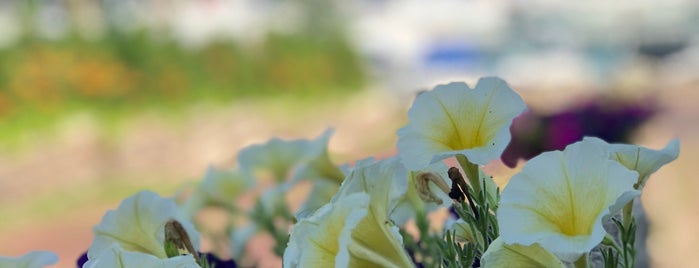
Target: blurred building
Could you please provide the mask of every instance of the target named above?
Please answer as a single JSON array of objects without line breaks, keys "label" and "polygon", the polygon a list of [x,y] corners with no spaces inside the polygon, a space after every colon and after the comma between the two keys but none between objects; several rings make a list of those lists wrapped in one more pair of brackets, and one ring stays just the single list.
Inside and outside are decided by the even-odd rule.
[{"label": "blurred building", "polygon": [[[357,46],[368,59],[377,75],[396,88],[410,89],[416,85],[427,86],[442,81],[471,79],[484,75],[500,75],[527,87],[548,87],[581,83],[589,85],[607,84],[621,70],[636,62],[640,57],[654,61],[662,61],[679,52],[696,50],[699,45],[699,4],[692,1],[617,1],[610,3],[603,1],[572,2],[568,1],[509,1],[503,2],[455,1],[449,0],[426,3],[421,1],[405,0],[401,1],[364,1],[355,8],[355,18],[350,23],[351,35]],[[683,76],[695,76],[691,70],[697,67],[696,54],[680,61],[687,65]]]},{"label": "blurred building", "polygon": [[[163,0],[86,1],[78,0],[40,0],[34,1],[0,1],[0,47],[7,47],[17,42],[25,32],[50,40],[58,39],[74,30],[87,39],[99,38],[111,31],[132,31],[145,29],[157,37],[174,39],[186,47],[195,49],[213,40],[229,40],[253,47],[270,32],[292,33],[298,31],[320,32],[319,25],[342,23],[343,27],[329,28],[343,32],[366,59],[367,67],[378,81],[390,88],[410,91],[442,81],[496,74],[522,85],[546,87],[568,83],[605,84],[621,70],[635,64],[640,59],[660,62],[669,57],[673,61],[666,66],[675,79],[688,80],[698,79],[690,70],[699,67],[699,3],[686,0],[656,1],[591,1],[581,2],[559,1],[497,1],[493,2],[442,0],[428,3],[415,0],[384,1],[378,0],[349,1],[279,0],[193,0],[185,1]],[[681,52],[684,56],[672,57]]]}]

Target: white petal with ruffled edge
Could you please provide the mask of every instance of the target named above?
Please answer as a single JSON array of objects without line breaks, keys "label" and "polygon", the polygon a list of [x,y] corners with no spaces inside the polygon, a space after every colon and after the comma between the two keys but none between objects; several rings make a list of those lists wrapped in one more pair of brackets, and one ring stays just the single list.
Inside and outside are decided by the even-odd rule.
[{"label": "white petal with ruffled edge", "polygon": [[534,268],[545,267],[549,268],[566,267],[556,256],[542,248],[538,244],[534,244],[527,246],[517,244],[511,245],[506,245],[500,237],[491,243],[489,247],[483,255],[481,259],[482,268],[501,268],[518,267],[522,268],[529,267]]}]

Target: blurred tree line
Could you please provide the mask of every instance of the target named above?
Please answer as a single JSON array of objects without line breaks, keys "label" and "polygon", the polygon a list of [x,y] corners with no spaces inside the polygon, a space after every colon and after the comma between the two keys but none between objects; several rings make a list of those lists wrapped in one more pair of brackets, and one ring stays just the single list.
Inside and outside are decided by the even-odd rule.
[{"label": "blurred tree line", "polygon": [[[36,11],[44,1],[28,1],[20,7],[22,35],[14,45],[0,49],[0,127],[5,130],[43,124],[55,117],[76,109],[90,109],[96,111],[119,112],[158,107],[184,107],[194,102],[205,100],[225,103],[238,97],[261,97],[280,94],[313,95],[360,90],[365,80],[359,57],[346,40],[340,23],[323,23],[332,27],[320,31],[315,27],[304,27],[315,25],[317,17],[309,15],[299,31],[284,33],[269,32],[262,41],[253,46],[245,46],[229,38],[213,40],[196,49],[187,49],[174,40],[147,28],[125,31],[107,23],[106,33],[97,39],[84,38],[74,25],[59,39],[46,39],[33,32]],[[298,1],[308,12],[318,8],[312,1]],[[65,1],[70,12],[72,1]]]}]

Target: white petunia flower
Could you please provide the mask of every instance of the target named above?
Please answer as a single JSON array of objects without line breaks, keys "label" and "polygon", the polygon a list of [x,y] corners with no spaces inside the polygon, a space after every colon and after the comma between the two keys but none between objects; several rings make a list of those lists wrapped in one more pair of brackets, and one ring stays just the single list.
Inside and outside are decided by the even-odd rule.
[{"label": "white petunia flower", "polygon": [[674,161],[678,157],[679,151],[679,139],[674,139],[670,142],[661,150],[654,150],[635,145],[627,144],[608,144],[603,140],[596,138],[586,137],[584,140],[598,143],[609,146],[611,153],[611,159],[621,164],[627,168],[635,171],[639,173],[639,177],[637,183],[636,189],[642,189],[645,184],[652,173],[656,172],[659,168],[670,162]]},{"label": "white petunia flower", "polygon": [[15,268],[40,268],[56,264],[58,261],[58,257],[55,253],[48,251],[33,251],[18,257],[10,257],[0,256],[0,267]]},{"label": "white petunia flower", "polygon": [[[403,247],[402,240],[397,228],[388,216],[398,202],[397,197],[405,193],[407,177],[394,176],[397,159],[391,159],[372,163],[368,161],[360,161],[350,172],[337,193],[328,205],[322,207],[311,216],[298,222],[293,228],[288,248],[284,255],[285,267],[325,267],[329,266],[342,267],[412,267],[413,264]],[[396,178],[403,178],[398,184]]]},{"label": "white petunia flower", "polygon": [[[398,158],[394,157],[377,161],[372,158],[356,161],[354,168],[348,173],[337,194],[332,198],[335,199],[343,195],[359,192],[363,192],[370,193],[375,200],[382,200],[373,206],[378,208],[389,216],[400,204],[404,202],[405,196],[408,191],[408,184],[409,173],[400,162]],[[373,189],[378,187],[378,191]],[[386,196],[379,196],[382,194]]]},{"label": "white petunia flower", "polygon": [[210,167],[207,171],[202,181],[183,205],[183,210],[186,215],[191,218],[202,208],[208,205],[217,205],[233,209],[237,209],[236,204],[238,197],[247,191],[253,186],[254,182],[250,177],[244,175],[238,170],[220,170]]},{"label": "white petunia flower", "polygon": [[118,244],[124,251],[145,253],[161,259],[168,259],[164,248],[165,232],[165,224],[172,219],[177,220],[185,229],[195,249],[199,248],[199,234],[191,223],[183,217],[172,199],[161,197],[157,194],[149,191],[141,191],[123,201],[116,210],[111,210],[106,213],[102,220],[93,230],[95,236],[87,254],[89,260],[96,258],[104,251],[112,248],[114,244]]},{"label": "white petunia flower", "polygon": [[330,161],[327,152],[327,147],[328,141],[333,132],[331,129],[327,129],[321,136],[314,140],[309,140],[301,139],[288,141],[275,138],[270,140],[264,144],[252,145],[241,150],[238,156],[238,162],[242,171],[249,173],[256,177],[268,175],[272,177],[276,182],[282,182],[291,179],[295,181],[309,177],[318,176],[341,181],[342,177],[342,173]]},{"label": "white petunia flower", "polygon": [[320,207],[330,201],[330,197],[336,192],[344,178],[342,171],[332,163],[329,157],[327,147],[329,139],[333,131],[329,128],[319,137],[314,140],[293,140],[287,141],[275,138],[264,144],[251,146],[241,150],[238,160],[241,168],[246,174],[250,174],[257,178],[263,178],[267,175],[273,177],[276,183],[288,184],[287,188],[292,187],[301,180],[311,180],[313,185],[312,196],[301,207],[296,213],[296,217],[300,219],[307,216]]},{"label": "white petunia flower", "polygon": [[337,267],[346,266],[349,258],[347,247],[353,231],[366,216],[368,212],[369,200],[369,194],[359,192],[338,198],[336,202],[330,203],[317,210],[313,215],[298,222],[292,229],[288,246],[284,254],[284,267]]},{"label": "white petunia flower", "polygon": [[398,150],[403,162],[410,170],[418,170],[426,167],[431,163],[456,155],[464,155],[471,163],[483,165],[500,156],[510,141],[511,135],[509,129],[513,119],[525,110],[526,106],[520,96],[511,89],[503,80],[493,77],[481,78],[475,88],[471,89],[465,83],[453,83],[437,86],[434,90],[422,93],[417,97],[408,113],[409,124],[398,131]]},{"label": "white petunia flower", "polygon": [[546,152],[532,159],[525,165],[520,173],[514,176],[502,192],[497,217],[503,242],[509,245],[517,243],[526,246],[536,243],[565,261],[575,261],[578,257],[587,252],[601,242],[606,233],[602,225],[603,217],[615,212],[632,199],[640,194],[633,186],[639,174],[609,159],[610,154],[606,146],[587,140],[570,145],[563,151]]}]

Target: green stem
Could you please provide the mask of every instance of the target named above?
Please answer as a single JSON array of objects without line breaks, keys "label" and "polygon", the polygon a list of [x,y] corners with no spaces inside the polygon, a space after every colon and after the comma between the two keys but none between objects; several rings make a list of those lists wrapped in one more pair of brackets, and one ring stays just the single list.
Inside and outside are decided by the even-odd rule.
[{"label": "green stem", "polygon": [[[630,237],[625,237],[628,235],[622,234],[621,237],[622,237],[623,251],[622,253],[623,255],[625,267],[633,267],[635,260],[634,247],[633,243],[629,241]],[[622,212],[622,220],[623,230],[619,231],[626,233],[630,229],[632,224],[634,220],[632,212],[634,201],[633,199],[623,207]],[[635,232],[629,234],[635,236]]]},{"label": "green stem", "polygon": [[586,253],[579,258],[579,259],[574,262],[574,267],[577,268],[588,268],[588,253]]},{"label": "green stem", "polygon": [[457,153],[456,158],[458,162],[464,171],[470,184],[473,189],[473,193],[479,194],[482,188],[479,176],[479,172],[478,165],[472,163],[463,155]]},{"label": "green stem", "polygon": [[633,217],[632,211],[634,203],[634,199],[633,199],[623,207],[622,212],[622,222],[625,229],[628,229],[632,221]]}]

